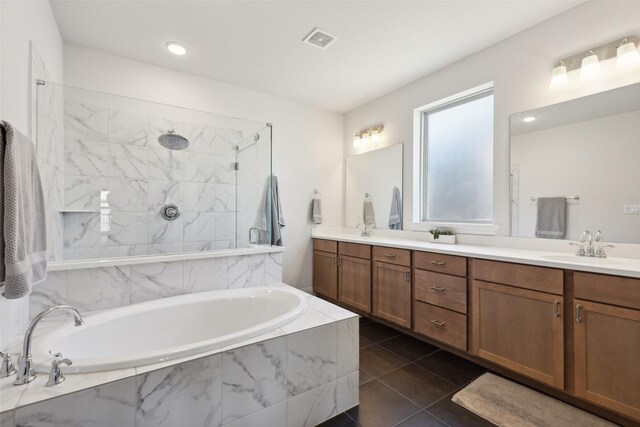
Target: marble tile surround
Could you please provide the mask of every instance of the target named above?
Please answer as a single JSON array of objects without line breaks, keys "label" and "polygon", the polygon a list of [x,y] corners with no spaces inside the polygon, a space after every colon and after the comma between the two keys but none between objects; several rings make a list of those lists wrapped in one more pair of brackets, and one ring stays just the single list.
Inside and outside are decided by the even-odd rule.
[{"label": "marble tile surround", "polygon": [[[321,326],[236,348],[163,368],[153,370],[120,380],[25,406],[1,414],[2,427],[72,425],[93,426],[112,425],[137,427],[162,425],[219,426],[239,427],[243,426],[288,427],[314,426],[358,404],[358,352],[340,355],[340,347],[358,346],[358,317],[351,317],[344,320],[330,322]],[[305,348],[306,358],[318,364],[312,376],[320,381],[308,390],[309,379],[298,361],[292,364],[288,356],[299,352],[301,347]],[[339,331],[353,331],[356,335],[344,334]],[[332,343],[328,352],[326,348],[328,342]],[[342,376],[335,376],[336,372],[344,372]]]},{"label": "marble tile surround", "polygon": [[29,301],[29,318],[33,318],[47,306],[59,304],[69,304],[81,311],[91,311],[112,308],[177,295],[215,290],[256,286],[265,286],[282,282],[283,252],[273,252],[252,255],[224,256],[213,258],[128,265],[55,271],[49,272],[46,280],[34,286]]},{"label": "marble tile surround", "polygon": [[[237,177],[233,165],[236,160],[235,148],[243,139],[243,131],[159,117],[140,111],[134,113],[115,108],[90,91],[82,91],[82,97],[72,89],[66,88],[69,95],[64,104],[64,208],[70,210],[92,210],[97,212],[65,214],[63,231],[64,241],[63,258],[67,260],[223,249],[236,246],[236,238],[241,237],[237,243],[245,247],[248,242],[244,236],[259,217],[261,200],[267,173],[251,175],[244,171],[261,166],[254,153],[242,155],[246,165]],[[159,145],[156,138],[171,129],[191,140],[189,147],[182,151],[171,151]],[[178,220],[169,223],[160,216],[160,208],[167,203],[176,203],[183,213]],[[255,200],[237,208],[236,193],[237,179],[243,182],[238,201]],[[236,234],[236,215],[240,215],[238,229],[247,231]],[[267,166],[264,156],[258,158]]]}]

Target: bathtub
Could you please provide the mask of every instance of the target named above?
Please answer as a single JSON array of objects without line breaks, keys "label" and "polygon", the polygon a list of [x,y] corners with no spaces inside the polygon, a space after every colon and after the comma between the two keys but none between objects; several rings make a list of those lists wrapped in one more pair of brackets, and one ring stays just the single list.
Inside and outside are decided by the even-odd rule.
[{"label": "bathtub", "polygon": [[84,325],[75,327],[69,319],[62,325],[50,328],[44,333],[34,339],[32,349],[37,371],[46,372],[50,369],[51,354],[60,353],[74,363],[64,370],[69,373],[93,372],[141,366],[217,350],[276,329],[298,317],[306,311],[308,302],[304,293],[284,288],[249,288],[213,291],[171,297],[93,313],[86,315]]}]

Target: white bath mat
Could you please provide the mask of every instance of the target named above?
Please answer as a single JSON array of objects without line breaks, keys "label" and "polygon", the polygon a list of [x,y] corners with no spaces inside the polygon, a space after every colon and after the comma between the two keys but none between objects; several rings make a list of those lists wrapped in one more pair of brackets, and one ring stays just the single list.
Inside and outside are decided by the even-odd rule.
[{"label": "white bath mat", "polygon": [[592,427],[608,427],[617,425],[582,410],[536,391],[487,372],[453,396],[452,401],[483,418],[501,427],[552,427],[569,426]]}]

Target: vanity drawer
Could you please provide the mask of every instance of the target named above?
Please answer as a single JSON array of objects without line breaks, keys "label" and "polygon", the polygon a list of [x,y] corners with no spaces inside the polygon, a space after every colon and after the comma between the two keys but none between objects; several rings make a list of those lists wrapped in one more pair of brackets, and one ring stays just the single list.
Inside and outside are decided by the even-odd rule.
[{"label": "vanity drawer", "polygon": [[415,299],[427,303],[462,313],[467,313],[467,278],[416,269],[415,272]]},{"label": "vanity drawer", "polygon": [[411,251],[409,250],[385,247],[375,246],[373,248],[373,256],[374,260],[409,267],[411,264]]},{"label": "vanity drawer", "polygon": [[342,255],[365,259],[371,259],[371,246],[369,245],[358,244],[345,242],[339,242],[338,249],[339,254]]},{"label": "vanity drawer", "polygon": [[475,259],[473,261],[473,278],[484,281],[508,285],[521,288],[561,295],[563,294],[563,270],[550,268],[519,264]]},{"label": "vanity drawer", "polygon": [[589,273],[574,272],[574,294],[575,298],[616,305],[640,310],[640,280],[631,278]]},{"label": "vanity drawer", "polygon": [[316,250],[333,253],[337,253],[338,243],[338,242],[330,240],[317,239],[313,239],[313,249]]},{"label": "vanity drawer", "polygon": [[416,268],[461,276],[466,276],[467,272],[467,259],[464,257],[417,251],[414,251],[414,265]]},{"label": "vanity drawer", "polygon": [[456,348],[466,351],[467,347],[467,317],[465,315],[418,301],[415,301],[415,317],[414,330],[419,333],[426,336],[442,342]]}]

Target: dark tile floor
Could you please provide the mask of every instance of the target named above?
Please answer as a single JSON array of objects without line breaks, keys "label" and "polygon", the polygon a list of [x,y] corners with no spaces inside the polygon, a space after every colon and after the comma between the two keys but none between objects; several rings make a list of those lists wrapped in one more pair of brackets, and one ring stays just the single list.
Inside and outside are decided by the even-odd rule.
[{"label": "dark tile floor", "polygon": [[484,373],[486,369],[459,357],[390,328],[365,318],[360,318],[360,405],[345,412],[322,424],[321,427],[390,427],[394,426],[403,427],[481,427],[494,425],[450,401],[453,394]]}]

